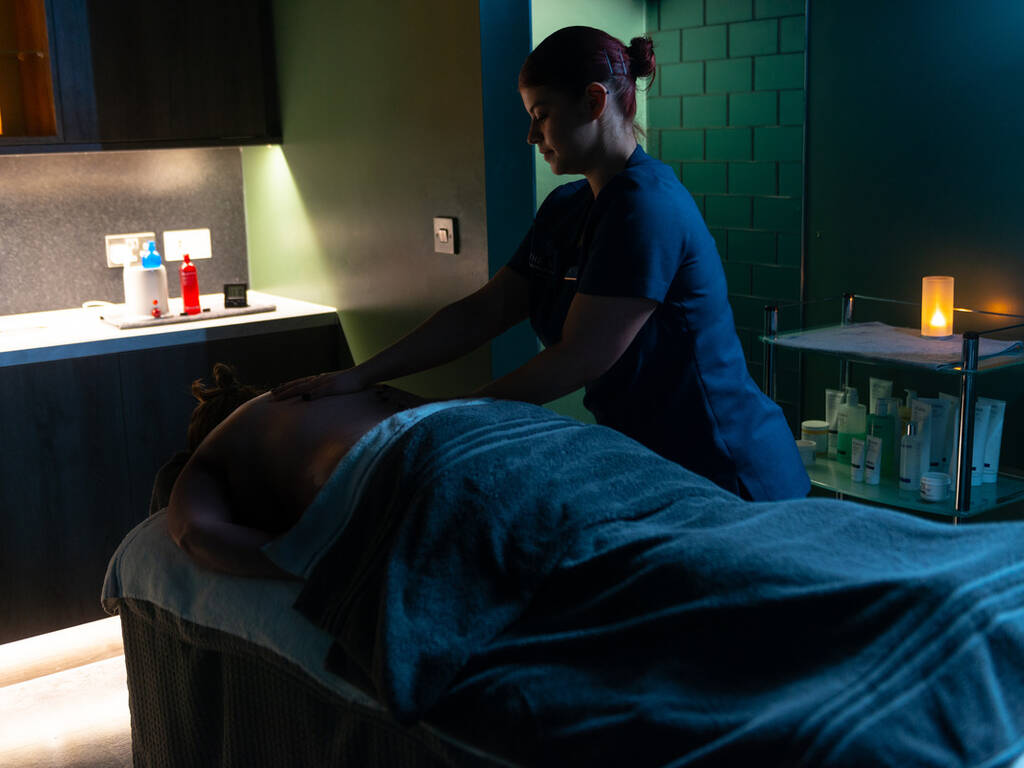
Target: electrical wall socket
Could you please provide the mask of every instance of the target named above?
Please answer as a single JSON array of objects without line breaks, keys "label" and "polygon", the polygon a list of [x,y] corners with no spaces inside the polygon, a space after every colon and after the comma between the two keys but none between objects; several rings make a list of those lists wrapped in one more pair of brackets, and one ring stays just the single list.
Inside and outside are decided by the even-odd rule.
[{"label": "electrical wall socket", "polygon": [[127,264],[139,263],[147,241],[156,240],[156,235],[152,232],[111,235],[105,235],[105,246],[107,263],[107,267],[122,267]]},{"label": "electrical wall socket", "polygon": [[163,237],[163,256],[166,261],[182,261],[186,253],[192,261],[212,258],[210,228],[198,228],[185,230],[165,231]]}]

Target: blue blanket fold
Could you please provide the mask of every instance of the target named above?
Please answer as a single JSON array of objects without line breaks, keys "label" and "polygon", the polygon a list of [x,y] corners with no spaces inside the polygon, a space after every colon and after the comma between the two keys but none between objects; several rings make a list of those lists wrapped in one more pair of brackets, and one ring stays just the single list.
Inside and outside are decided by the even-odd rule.
[{"label": "blue blanket fold", "polygon": [[332,657],[361,670],[369,687],[405,723],[424,718],[470,740],[535,765],[1004,765],[1024,748],[1024,523],[951,527],[878,508],[818,499],[752,505],[609,429],[585,425],[524,403],[494,402],[446,408],[397,433],[368,476],[345,532],[316,563],[296,607],[335,636],[339,651]]}]

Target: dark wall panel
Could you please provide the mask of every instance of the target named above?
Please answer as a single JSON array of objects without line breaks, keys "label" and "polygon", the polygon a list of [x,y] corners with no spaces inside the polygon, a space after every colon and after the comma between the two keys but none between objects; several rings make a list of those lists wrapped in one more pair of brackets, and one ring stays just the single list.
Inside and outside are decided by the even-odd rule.
[{"label": "dark wall panel", "polygon": [[[808,299],[839,295],[847,291],[919,302],[921,276],[951,273],[956,279],[956,305],[1024,315],[1024,98],[1024,5],[1016,0],[909,0],[895,4],[884,0],[809,0],[808,62],[806,286]],[[1024,466],[1024,449],[1015,436],[1024,432],[1024,373],[1019,370],[979,378],[979,393],[1008,400],[1007,423],[1004,433],[1003,465]],[[865,399],[868,375],[896,378],[897,388],[915,387],[925,394],[959,391],[956,377],[922,376],[881,368],[854,368],[854,379]],[[823,411],[823,387],[836,385],[836,365],[808,361],[804,387],[803,418],[818,418]],[[835,322],[840,315],[837,301],[824,314],[810,313],[811,322]],[[903,319],[876,318],[911,326],[918,322],[912,311]]]},{"label": "dark wall panel", "polygon": [[808,125],[808,291],[811,298],[849,290],[919,300],[921,275],[954,274],[958,305],[1024,314],[1024,143],[1024,100],[1020,97],[1024,74],[1024,4],[1013,0],[917,0],[895,3],[884,0],[814,0],[810,3]]}]

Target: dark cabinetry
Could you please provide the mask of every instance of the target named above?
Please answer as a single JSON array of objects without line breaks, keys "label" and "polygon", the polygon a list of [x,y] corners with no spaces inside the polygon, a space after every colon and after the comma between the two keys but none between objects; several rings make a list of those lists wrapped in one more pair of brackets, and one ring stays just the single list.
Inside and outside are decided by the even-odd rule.
[{"label": "dark cabinetry", "polygon": [[273,46],[273,25],[269,0],[62,0],[50,0],[47,6],[57,122],[56,136],[23,138],[6,134],[0,138],[0,151],[55,151],[71,149],[113,149],[257,143],[280,141],[280,125]]},{"label": "dark cabinetry", "polygon": [[158,468],[176,452],[184,449],[187,423],[194,404],[189,387],[195,378],[208,377],[214,362],[231,362],[245,382],[267,386],[352,363],[338,324],[155,349],[0,368],[0,421],[5,439],[0,442],[0,584],[0,644],[103,617],[99,595],[107,563],[123,536],[147,515],[153,481]]},{"label": "dark cabinetry", "polygon": [[101,617],[97,605],[96,573],[102,577],[102,553],[117,547],[117,531],[127,531],[140,514],[129,505],[125,475],[130,472],[119,399],[118,360],[114,356],[49,362],[36,365],[0,368],[0,423],[5,437],[0,443],[0,579],[0,643]]}]

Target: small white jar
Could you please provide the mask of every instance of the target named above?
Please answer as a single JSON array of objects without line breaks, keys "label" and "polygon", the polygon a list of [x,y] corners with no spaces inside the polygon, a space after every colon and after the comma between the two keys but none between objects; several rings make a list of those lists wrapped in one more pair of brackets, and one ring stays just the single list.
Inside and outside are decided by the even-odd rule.
[{"label": "small white jar", "polygon": [[920,485],[920,496],[922,500],[930,502],[937,502],[945,500],[949,495],[951,484],[951,479],[948,474],[939,472],[929,472],[921,474]]},{"label": "small white jar", "polygon": [[799,439],[796,443],[802,462],[805,467],[809,467],[815,465],[815,456],[817,447],[817,443],[813,440]]},{"label": "small white jar", "polygon": [[806,420],[801,422],[801,439],[815,441],[816,445],[815,455],[825,457],[828,453],[828,422],[821,420]]}]

